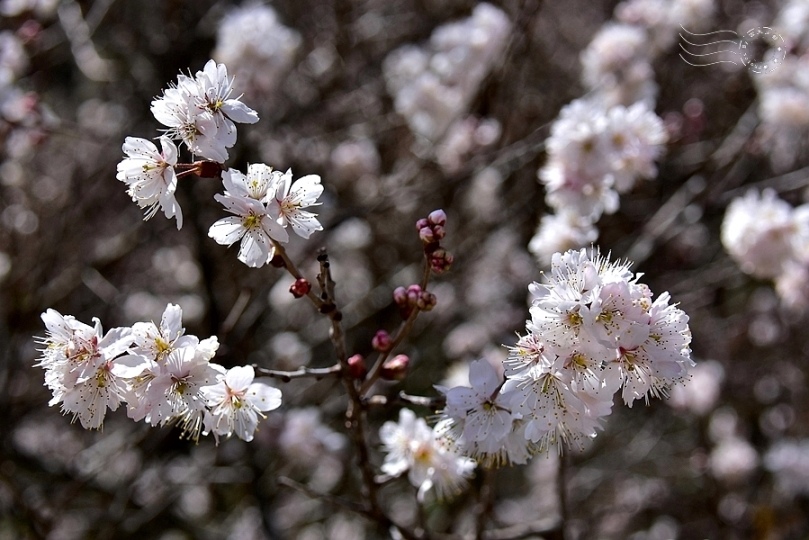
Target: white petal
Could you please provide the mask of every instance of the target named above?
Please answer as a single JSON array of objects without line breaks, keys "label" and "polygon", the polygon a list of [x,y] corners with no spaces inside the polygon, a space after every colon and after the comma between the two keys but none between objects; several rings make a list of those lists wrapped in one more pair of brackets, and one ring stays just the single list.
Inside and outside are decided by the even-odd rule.
[{"label": "white petal", "polygon": [[242,239],[238,255],[238,259],[250,267],[255,268],[260,267],[269,262],[271,249],[274,251],[269,239],[263,232],[252,230],[247,230]]},{"label": "white petal", "polygon": [[254,379],[254,369],[250,366],[237,366],[229,369],[225,377],[225,383],[232,389],[238,391],[246,390],[250,386]]},{"label": "white petal", "polygon": [[162,157],[165,162],[172,166],[176,165],[178,157],[178,150],[175,144],[169,138],[165,136],[161,136],[160,140],[162,148]]},{"label": "white petal", "polygon": [[123,152],[129,156],[135,156],[152,158],[158,156],[157,148],[151,141],[136,137],[127,137],[122,147]]},{"label": "white petal", "polygon": [[249,124],[253,124],[259,121],[258,115],[255,111],[236,99],[227,99],[221,107],[222,112],[229,118],[235,122]]},{"label": "white petal", "polygon": [[246,395],[251,403],[260,411],[269,411],[278,408],[282,402],[282,394],[280,390],[261,382],[257,382],[250,385]]},{"label": "white petal", "polygon": [[222,245],[231,245],[238,240],[244,235],[245,230],[242,224],[242,218],[235,216],[230,216],[221,219],[216,222],[210,227],[208,235],[218,243]]}]

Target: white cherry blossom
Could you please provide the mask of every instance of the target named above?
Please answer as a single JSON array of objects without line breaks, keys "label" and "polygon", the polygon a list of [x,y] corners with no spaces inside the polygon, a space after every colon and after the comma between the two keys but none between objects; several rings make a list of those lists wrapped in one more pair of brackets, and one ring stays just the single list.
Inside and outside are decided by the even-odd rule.
[{"label": "white cherry blossom", "polygon": [[212,432],[216,436],[230,436],[234,433],[240,438],[248,442],[252,440],[260,417],[265,418],[262,413],[276,409],[281,405],[281,391],[262,382],[254,382],[254,369],[250,366],[238,366],[228,370],[217,384],[203,387],[201,391],[209,408],[209,414],[205,415],[204,433]]},{"label": "white cherry blossom", "polygon": [[151,219],[160,208],[167,218],[176,217],[178,231],[182,226],[183,218],[181,209],[175,197],[177,177],[174,167],[177,163],[178,154],[176,145],[167,137],[160,137],[161,151],[150,141],[135,137],[127,137],[123,146],[123,152],[128,156],[117,165],[117,179],[128,185],[127,193],[138,206],[147,209],[144,219]]},{"label": "white cherry blossom", "polygon": [[260,267],[269,262],[274,255],[275,251],[273,240],[284,242],[288,241],[288,234],[278,222],[276,214],[271,214],[265,204],[254,199],[226,194],[216,196],[217,200],[224,205],[227,210],[236,215],[219,219],[210,227],[209,234],[217,243],[229,246],[241,239],[238,259],[250,267]]},{"label": "white cherry blossom", "polygon": [[312,233],[324,229],[316,218],[317,214],[302,209],[318,204],[317,200],[323,191],[320,177],[316,175],[308,175],[300,178],[293,183],[291,170],[287,170],[280,178],[274,197],[269,201],[270,207],[275,209],[278,213],[278,223],[284,226],[291,225],[294,232],[304,238],[309,238]]}]

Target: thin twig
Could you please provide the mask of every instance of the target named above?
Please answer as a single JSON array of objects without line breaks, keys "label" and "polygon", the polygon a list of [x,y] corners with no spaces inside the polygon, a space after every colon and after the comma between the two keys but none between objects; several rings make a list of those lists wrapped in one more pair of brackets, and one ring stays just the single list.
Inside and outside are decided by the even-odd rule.
[{"label": "thin twig", "polygon": [[[381,374],[382,367],[387,359],[401,342],[408,336],[418,315],[422,311],[415,306],[407,319],[401,324],[392,338],[390,347],[386,352],[381,352],[369,372],[360,389],[360,395],[364,397],[379,378]],[[422,279],[420,283],[421,290],[426,290],[431,274],[431,270],[429,261],[425,255],[425,261]]]},{"label": "thin twig", "polygon": [[301,367],[293,371],[274,370],[261,367],[253,363],[253,368],[258,375],[279,379],[283,382],[288,382],[294,379],[309,378],[313,378],[317,380],[321,380],[332,375],[340,375],[342,369],[340,364],[336,364],[326,368],[317,368]]},{"label": "thin twig", "polygon": [[441,396],[437,397],[415,396],[401,392],[394,398],[382,395],[375,395],[364,399],[363,403],[368,406],[383,406],[394,403],[401,403],[425,407],[434,410],[440,410],[445,404],[445,398]]}]

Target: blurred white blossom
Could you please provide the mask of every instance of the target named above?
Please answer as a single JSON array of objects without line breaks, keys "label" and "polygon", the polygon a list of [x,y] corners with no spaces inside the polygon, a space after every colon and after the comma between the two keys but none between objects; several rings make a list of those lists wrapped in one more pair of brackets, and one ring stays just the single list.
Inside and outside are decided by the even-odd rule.
[{"label": "blurred white blossom", "polygon": [[276,90],[289,70],[301,43],[301,38],[298,32],[283,25],[274,9],[270,6],[259,3],[249,3],[244,6],[233,8],[222,18],[217,31],[217,43],[212,55],[215,60],[229,66],[239,89],[257,97],[259,93],[270,93]]},{"label": "blurred white blossom", "polygon": [[385,448],[386,455],[381,471],[391,476],[398,476],[407,471],[410,483],[418,489],[418,499],[424,502],[427,492],[434,490],[437,499],[445,499],[458,494],[464,489],[473,473],[475,463],[469,458],[457,455],[444,447],[435,431],[428,426],[424,419],[418,418],[410,409],[401,409],[398,422],[387,421],[380,428],[380,438]]},{"label": "blurred white blossom", "polygon": [[433,32],[428,45],[422,48],[414,45],[406,45],[390,53],[385,60],[383,68],[389,92],[393,95],[396,111],[406,119],[411,131],[433,141],[441,140],[450,125],[467,107],[482,81],[493,68],[504,52],[512,25],[504,12],[487,2],[476,5],[471,17],[439,27]]}]

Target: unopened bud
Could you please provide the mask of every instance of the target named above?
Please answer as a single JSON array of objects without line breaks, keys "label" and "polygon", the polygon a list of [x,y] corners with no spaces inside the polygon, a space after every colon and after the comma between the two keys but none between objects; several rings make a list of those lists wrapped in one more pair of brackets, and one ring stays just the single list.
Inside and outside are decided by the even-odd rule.
[{"label": "unopened bud", "polygon": [[219,177],[224,168],[223,165],[217,162],[209,160],[199,161],[194,164],[196,168],[196,175],[202,178],[214,178]]},{"label": "unopened bud", "polygon": [[419,231],[422,229],[431,227],[431,223],[426,219],[422,218],[416,221],[416,230]]},{"label": "unopened bud", "polygon": [[352,378],[360,380],[364,379],[365,375],[367,374],[367,370],[365,365],[364,358],[359,354],[355,354],[347,359],[348,369],[349,374]]},{"label": "unopened bud", "polygon": [[393,291],[393,295],[394,301],[397,305],[401,306],[406,305],[407,301],[407,292],[405,288],[400,286]]},{"label": "unopened bud", "polygon": [[376,351],[383,352],[389,351],[392,345],[392,341],[388,332],[384,330],[378,330],[375,335],[372,339],[372,346]]},{"label": "unopened bud", "polygon": [[454,260],[453,256],[442,248],[430,253],[430,265],[432,270],[437,274],[439,274],[449,270]]},{"label": "unopened bud", "polygon": [[380,375],[384,380],[400,381],[405,378],[410,360],[408,356],[403,354],[400,354],[385,361],[380,371]]},{"label": "unopened bud", "polygon": [[435,242],[436,238],[434,234],[433,229],[429,227],[425,227],[419,230],[419,236],[421,240],[424,244],[430,244]]},{"label": "unopened bud", "polygon": [[422,295],[421,300],[424,307],[419,306],[421,310],[426,311],[430,311],[437,305],[437,300],[436,296],[432,293],[425,291]]},{"label": "unopened bud", "polygon": [[442,209],[438,209],[433,211],[429,214],[427,219],[431,224],[441,226],[443,227],[446,223],[447,217],[445,213]]},{"label": "unopened bud", "polygon": [[284,260],[281,256],[276,253],[272,258],[270,261],[270,263],[273,267],[278,268],[283,268],[287,265],[286,264]]},{"label": "unopened bud", "polygon": [[443,226],[440,225],[436,225],[432,228],[433,236],[437,242],[438,241],[442,239],[446,236],[446,232]]},{"label": "unopened bud", "polygon": [[311,289],[311,284],[304,278],[299,278],[291,285],[289,290],[295,298],[300,298],[308,294]]}]

